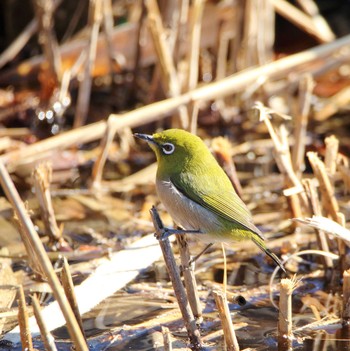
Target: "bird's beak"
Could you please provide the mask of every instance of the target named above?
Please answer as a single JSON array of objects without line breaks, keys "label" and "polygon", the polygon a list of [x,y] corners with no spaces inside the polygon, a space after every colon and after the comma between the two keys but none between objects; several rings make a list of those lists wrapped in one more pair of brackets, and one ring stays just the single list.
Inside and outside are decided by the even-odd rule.
[{"label": "bird's beak", "polygon": [[133,133],[134,137],[144,140],[148,143],[156,145],[158,143],[156,143],[151,135],[137,133]]}]

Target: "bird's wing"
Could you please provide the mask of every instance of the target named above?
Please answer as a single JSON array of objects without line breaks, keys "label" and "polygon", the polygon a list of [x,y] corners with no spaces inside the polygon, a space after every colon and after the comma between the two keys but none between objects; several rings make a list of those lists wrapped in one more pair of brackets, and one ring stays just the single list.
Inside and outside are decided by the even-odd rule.
[{"label": "bird's wing", "polygon": [[[193,176],[187,173],[182,173],[171,176],[170,180],[179,191],[188,198],[227,220],[241,225],[256,234],[262,239],[265,239],[259,229],[253,224],[251,214],[247,207],[237,194],[231,184],[226,182],[220,183],[216,181],[215,177],[203,176],[200,182],[193,183]],[[194,188],[194,183],[197,186]]]}]

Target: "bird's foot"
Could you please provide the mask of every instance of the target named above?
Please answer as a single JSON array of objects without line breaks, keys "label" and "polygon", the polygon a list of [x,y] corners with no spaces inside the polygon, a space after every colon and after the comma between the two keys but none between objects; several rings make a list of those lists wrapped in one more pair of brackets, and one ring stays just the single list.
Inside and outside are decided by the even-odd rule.
[{"label": "bird's foot", "polygon": [[202,232],[199,230],[186,230],[178,229],[162,228],[162,232],[160,237],[157,239],[162,240],[164,240],[171,236],[171,235],[178,234],[199,234]]}]

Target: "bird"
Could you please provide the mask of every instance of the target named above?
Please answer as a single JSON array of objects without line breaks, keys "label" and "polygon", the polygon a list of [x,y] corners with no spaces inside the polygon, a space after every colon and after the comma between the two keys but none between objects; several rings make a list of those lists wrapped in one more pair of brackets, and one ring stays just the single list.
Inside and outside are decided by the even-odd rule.
[{"label": "bird", "polygon": [[229,178],[201,138],[191,133],[181,129],[168,129],[151,135],[135,133],[134,136],[147,142],[150,147],[155,153],[157,161],[156,188],[159,199],[176,224],[185,230],[197,236],[206,242],[213,243],[219,242],[228,244],[250,239],[285,272],[285,268],[277,256],[267,248],[263,234],[254,224],[251,213],[245,204],[237,194]]}]

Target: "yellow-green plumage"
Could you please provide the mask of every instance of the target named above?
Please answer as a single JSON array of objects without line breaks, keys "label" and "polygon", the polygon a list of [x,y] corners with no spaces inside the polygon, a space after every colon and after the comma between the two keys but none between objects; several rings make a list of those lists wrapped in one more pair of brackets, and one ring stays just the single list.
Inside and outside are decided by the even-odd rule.
[{"label": "yellow-green plumage", "polygon": [[135,136],[147,141],[156,154],[158,166],[156,181],[157,192],[162,202],[176,223],[187,230],[196,230],[200,231],[199,237],[205,237],[208,242],[232,242],[251,239],[283,269],[279,259],[266,248],[263,235],[253,223],[251,214],[234,189],[231,182],[202,140],[198,137],[185,131],[177,129],[169,129],[151,136],[139,134]]}]

